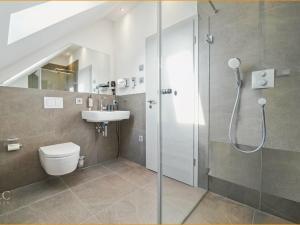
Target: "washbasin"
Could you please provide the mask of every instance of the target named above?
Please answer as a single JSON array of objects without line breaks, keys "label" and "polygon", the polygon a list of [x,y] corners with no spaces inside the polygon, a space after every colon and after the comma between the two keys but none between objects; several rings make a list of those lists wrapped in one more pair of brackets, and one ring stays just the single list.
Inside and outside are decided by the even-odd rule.
[{"label": "washbasin", "polygon": [[122,120],[129,119],[130,113],[130,111],[82,111],[82,119],[86,120],[88,122],[94,122],[96,123],[101,122],[118,121]]}]

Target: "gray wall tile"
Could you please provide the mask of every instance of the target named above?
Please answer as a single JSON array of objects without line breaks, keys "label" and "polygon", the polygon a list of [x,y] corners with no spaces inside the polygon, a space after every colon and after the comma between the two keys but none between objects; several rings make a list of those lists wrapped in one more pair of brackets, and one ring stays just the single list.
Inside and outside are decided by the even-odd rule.
[{"label": "gray wall tile", "polygon": [[271,149],[263,149],[263,164],[262,177],[263,175],[262,184],[262,192],[274,195],[283,198],[298,202],[300,202],[300,168],[299,164],[300,160],[300,154],[297,152],[287,151],[283,151]]},{"label": "gray wall tile", "polygon": [[[0,130],[0,191],[11,189],[38,181],[47,177],[40,164],[38,153],[38,149],[42,146],[61,143],[71,141],[81,146],[81,155],[86,155],[86,166],[92,165],[115,157],[117,152],[115,126],[114,122],[109,124],[109,133],[108,137],[103,137],[95,133],[95,124],[86,122],[81,119],[81,110],[87,110],[86,101],[88,94],[80,93],[74,93],[59,91],[42,90],[0,87],[0,121],[1,125]],[[61,97],[64,97],[64,109],[43,109],[43,96]],[[6,152],[5,140],[12,137],[18,137],[23,146],[22,150],[14,152]],[[84,101],[84,105],[75,105],[75,97],[82,97]],[[96,110],[100,96],[98,95],[93,95]],[[106,96],[106,101],[112,101],[112,96]]]},{"label": "gray wall tile", "polygon": [[249,205],[255,208],[259,208],[259,197],[260,195],[259,191],[245,187],[245,186],[238,185],[215,177],[210,176],[209,179],[209,190],[213,192],[221,195],[234,200],[240,202],[244,204]]},{"label": "gray wall tile", "polygon": [[[276,206],[272,213],[278,211],[281,216],[292,217],[288,211],[294,212],[296,206],[290,207],[290,203],[284,204],[278,203],[273,198],[279,198],[290,202],[290,200],[296,201],[295,205],[299,204],[299,177],[300,131],[299,127],[300,115],[299,95],[300,77],[299,59],[300,49],[297,44],[300,40],[299,26],[300,22],[300,4],[293,2],[269,2],[263,1],[252,3],[226,3],[215,2],[215,6],[220,11],[216,14],[208,13],[210,17],[211,32],[214,37],[214,42],[210,47],[210,71],[209,75],[210,81],[210,149],[209,156],[210,175],[225,181],[263,192],[265,196],[274,196],[264,200],[264,207],[269,208],[276,202]],[[228,68],[227,62],[230,57],[239,57],[242,61],[241,67],[244,83],[242,94],[237,131],[237,142],[245,147],[257,146],[261,138],[260,109],[257,103],[258,98],[265,97],[268,102],[266,106],[267,139],[262,153],[248,154],[242,154],[233,150],[228,144],[228,126],[236,92],[235,77],[232,70]],[[275,82],[275,88],[262,90],[251,90],[251,72],[274,67],[276,71]],[[291,71],[289,76],[279,76],[285,68]],[[202,16],[207,15],[206,11]]]},{"label": "gray wall tile", "polygon": [[[235,77],[232,70],[228,68],[227,62],[230,57],[239,57],[242,61],[242,72],[245,85],[243,89],[237,131],[237,141],[242,144],[254,146],[260,142],[260,111],[257,102],[258,98],[267,97],[266,115],[268,132],[266,147],[275,149],[295,151],[299,152],[300,132],[295,121],[299,121],[300,109],[298,102],[299,97],[299,62],[300,50],[294,43],[300,42],[299,28],[300,20],[299,16],[300,4],[290,2],[280,3],[257,2],[253,3],[228,3],[224,4],[216,2],[216,6],[220,11],[216,14],[211,16],[211,31],[215,39],[210,51],[211,63],[210,70],[210,107],[211,117],[210,136],[212,141],[227,142],[228,126],[236,92]],[[275,68],[278,76],[284,68],[292,70],[290,76],[280,77],[275,77],[275,89],[255,90],[251,89],[251,71],[260,70],[266,68]]]},{"label": "gray wall tile", "polygon": [[[214,177],[218,178],[259,191],[261,182],[260,178],[261,176],[261,152],[257,152],[252,154],[245,154],[237,151],[232,148],[230,144],[215,142],[210,142],[210,153],[209,157],[210,161],[210,175]],[[246,145],[242,147],[247,147]]]},{"label": "gray wall tile", "polygon": [[[145,166],[146,162],[146,124],[145,126],[146,121],[145,114],[146,114],[145,103],[145,94],[135,94],[131,95],[118,96],[119,102],[119,110],[130,110],[130,119],[128,120],[121,121],[120,126],[120,152],[121,156],[135,162]],[[144,142],[139,142],[139,137],[142,134]]]},{"label": "gray wall tile", "polygon": [[298,224],[299,222],[300,224],[300,213],[299,215],[300,209],[300,203],[298,202],[293,201],[284,199],[273,195],[265,194],[267,193],[262,193],[262,197],[261,210],[286,219]]},{"label": "gray wall tile", "polygon": [[[209,190],[218,194],[222,195],[226,197],[242,203],[264,211],[288,220],[296,223],[299,223],[300,219],[299,214],[300,207],[300,203],[273,195],[262,193],[261,198],[261,205],[260,202],[260,192],[243,186],[213,177],[209,177]],[[255,223],[281,223],[285,220],[263,213],[264,212],[255,211],[254,220]]]}]

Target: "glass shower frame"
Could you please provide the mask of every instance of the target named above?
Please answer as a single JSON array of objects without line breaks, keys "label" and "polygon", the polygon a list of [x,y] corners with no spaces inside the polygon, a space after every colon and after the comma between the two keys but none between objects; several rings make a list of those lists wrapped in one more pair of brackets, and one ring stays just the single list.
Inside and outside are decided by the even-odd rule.
[{"label": "glass shower frame", "polygon": [[[163,71],[163,62],[162,62],[164,42],[163,41],[164,29],[163,22],[164,24],[163,18],[164,12],[162,6],[162,1],[157,1],[157,37],[158,41],[157,45],[158,47],[157,51],[158,63],[158,75],[159,85],[158,90],[159,96],[157,104],[159,108],[158,117],[158,125],[159,129],[158,138],[158,154],[157,193],[157,220],[158,224],[163,223],[164,211],[164,195],[163,193],[166,188],[163,183],[164,176],[163,173],[163,151],[162,120],[163,109],[162,92],[162,85],[164,76]],[[197,137],[197,156],[195,156],[193,164],[195,163],[195,157],[196,159],[196,165],[194,165],[194,172],[196,169],[197,178],[198,178],[196,183],[194,183],[195,187],[201,187],[207,191],[208,189],[208,144],[208,139],[209,115],[207,112],[203,112],[203,117],[205,116],[206,125],[205,129],[207,134],[203,152],[200,155],[198,151],[200,146],[199,142],[200,138]],[[198,69],[199,65],[198,52],[199,46],[198,42],[199,34],[199,28],[198,5],[196,1],[194,2],[197,14],[193,16],[195,21],[194,28],[194,32],[196,32],[193,37],[194,51],[193,63],[194,65],[194,72],[197,77],[196,92],[197,90],[196,99],[197,103],[196,106],[199,112],[199,106],[201,109],[203,104],[207,103],[206,99],[201,99],[202,92],[199,88],[205,86],[205,84],[200,84],[199,73]],[[197,121],[194,126],[196,130],[196,134],[198,137],[199,127],[199,115],[197,115]],[[184,222],[184,221],[196,206],[199,201],[201,201],[202,197],[194,205],[192,209],[185,215],[185,219],[182,221],[177,222]],[[204,88],[204,92],[205,91],[209,90]],[[200,176],[202,180],[198,180]],[[200,159],[199,155],[203,157]],[[176,23],[180,23],[180,21]],[[207,66],[208,69],[208,63]]]}]

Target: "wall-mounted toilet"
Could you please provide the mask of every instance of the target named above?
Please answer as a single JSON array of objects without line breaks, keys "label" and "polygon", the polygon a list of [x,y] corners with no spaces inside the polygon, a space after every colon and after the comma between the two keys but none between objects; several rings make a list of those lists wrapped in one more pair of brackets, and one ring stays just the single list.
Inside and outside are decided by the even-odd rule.
[{"label": "wall-mounted toilet", "polygon": [[47,174],[51,175],[58,176],[66,174],[73,172],[76,168],[77,167],[80,153],[80,146],[77,145],[71,142],[67,143],[66,143],[40,147],[39,151],[39,155],[42,167],[43,167]]}]

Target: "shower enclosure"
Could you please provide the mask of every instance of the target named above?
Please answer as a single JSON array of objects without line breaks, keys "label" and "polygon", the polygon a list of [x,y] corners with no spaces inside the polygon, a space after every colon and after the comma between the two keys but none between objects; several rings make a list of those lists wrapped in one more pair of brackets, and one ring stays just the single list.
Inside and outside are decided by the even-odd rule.
[{"label": "shower enclosure", "polygon": [[[151,170],[158,171],[158,223],[182,223],[197,204],[205,195],[208,183],[207,174],[207,158],[199,156],[198,151],[199,147],[207,149],[208,140],[203,136],[199,137],[199,130],[208,135],[208,119],[205,106],[205,98],[200,99],[198,68],[198,24],[197,2],[164,2],[158,3],[158,34],[147,38],[146,43],[146,127],[147,140],[146,147],[146,167]],[[156,72],[157,76],[150,76]],[[158,55],[158,59],[154,58]]]},{"label": "shower enclosure", "polygon": [[[219,2],[182,3],[181,11],[177,11],[175,6],[168,6],[162,1],[158,9],[161,14],[157,39],[153,38],[146,41],[146,46],[151,45],[151,41],[158,40],[160,58],[152,63],[157,65],[157,80],[149,82],[156,86],[158,91],[148,98],[147,112],[156,108],[152,115],[153,121],[159,121],[159,136],[153,135],[149,142],[157,147],[158,152],[149,154],[148,168],[157,166],[154,170],[159,171],[158,177],[161,184],[158,188],[160,198],[158,222],[167,222],[174,207],[183,207],[181,218],[185,221],[195,206],[204,198],[207,190],[254,208],[254,216],[260,210],[296,223],[300,223],[300,164],[299,141],[300,131],[299,126],[300,116],[299,88],[300,84],[299,67],[300,48],[297,44],[300,40],[299,26],[300,22],[300,2],[277,2],[261,1],[244,3],[238,2],[225,3]],[[253,88],[253,72],[268,70],[274,70],[274,88]],[[228,60],[235,57],[241,59],[242,63],[239,68],[242,84],[240,89],[239,104],[235,104],[237,87],[237,82],[232,69],[228,65]],[[168,197],[169,186],[172,181],[181,181],[183,186],[176,202],[169,202]],[[235,129],[231,139],[235,144],[236,149],[232,147],[228,134],[230,123]],[[230,118],[235,105],[235,121]],[[189,189],[192,193],[194,202],[189,199]],[[156,100],[151,98],[158,93]],[[247,153],[235,150],[242,149]]]},{"label": "shower enclosure", "polygon": [[[97,9],[75,15],[67,22],[42,31],[8,47],[13,51],[17,45],[20,51],[12,52],[8,56],[18,55],[23,47],[26,53],[0,69],[0,77],[5,87],[0,87],[0,122],[0,223],[7,224],[25,223],[148,224],[162,223],[171,224],[189,223],[196,224],[235,224],[300,222],[300,10],[300,3],[284,1],[213,1],[176,1],[130,2],[120,6],[120,2],[107,3],[97,2]],[[85,156],[84,167],[61,177],[50,177],[43,171],[38,153],[40,147],[71,141],[81,146],[81,156]],[[90,98],[94,99],[93,111],[103,110],[118,106],[118,110],[130,111],[130,119],[117,123],[110,121],[107,138],[98,134],[94,124],[82,120],[82,113],[90,108]],[[74,24],[86,16],[87,21],[94,22],[84,30],[78,25],[77,31],[65,37],[83,40],[82,45],[73,44],[64,47],[49,36],[49,49],[38,44],[27,52],[26,40],[32,42],[46,36],[51,30],[63,37],[63,24]],[[34,58],[50,52],[56,42],[62,48],[54,54],[66,55],[62,62],[55,60],[43,66],[45,58],[33,66],[29,65],[19,74],[14,73],[23,62],[30,65],[29,54]],[[13,7],[2,7],[7,25],[21,3],[10,3]],[[48,96],[56,98],[46,106],[56,105],[63,100],[63,108],[47,109],[43,100]],[[24,3],[23,9],[42,6],[47,3]],[[75,4],[71,1],[62,5]],[[105,22],[99,19],[105,16]]]}]

